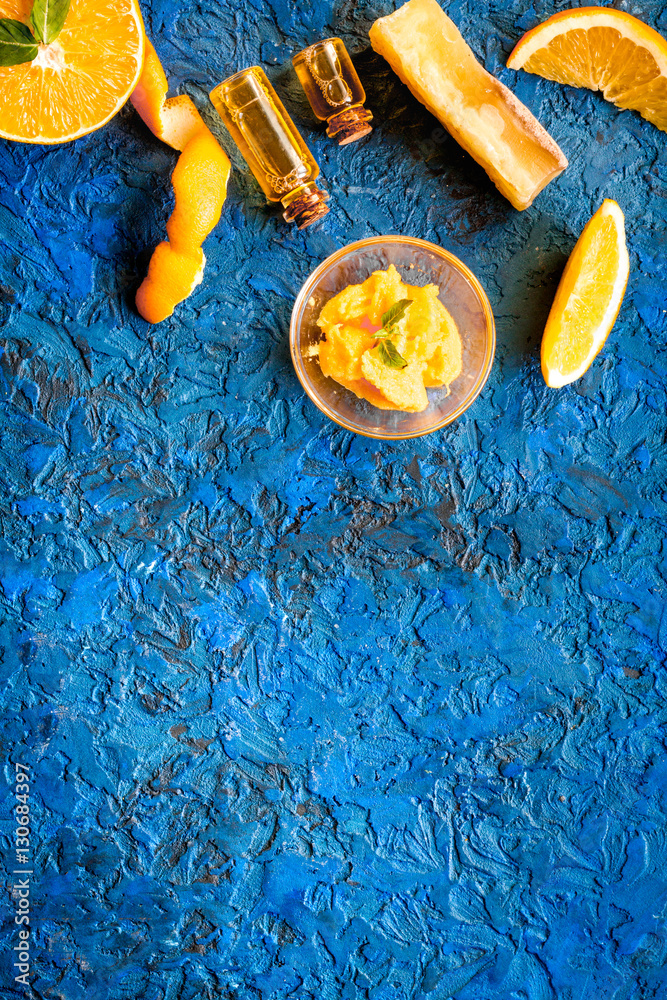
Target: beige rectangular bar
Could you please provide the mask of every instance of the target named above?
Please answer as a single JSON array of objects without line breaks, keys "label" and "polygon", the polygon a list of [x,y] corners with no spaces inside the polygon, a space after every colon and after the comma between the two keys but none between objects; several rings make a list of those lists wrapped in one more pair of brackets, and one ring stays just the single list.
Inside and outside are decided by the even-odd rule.
[{"label": "beige rectangular bar", "polygon": [[519,210],[527,208],[542,189],[567,166],[568,161],[554,140],[510,90],[481,66],[455,25],[435,0],[411,0],[393,13],[377,20],[369,30],[372,47],[388,61],[392,68],[420,102],[433,113],[457,141],[486,171],[501,193]]}]

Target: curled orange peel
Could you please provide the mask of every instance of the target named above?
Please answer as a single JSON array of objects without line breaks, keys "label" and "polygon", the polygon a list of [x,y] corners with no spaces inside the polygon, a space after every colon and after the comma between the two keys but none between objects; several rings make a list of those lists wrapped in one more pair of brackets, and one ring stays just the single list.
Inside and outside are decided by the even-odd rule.
[{"label": "curled orange peel", "polygon": [[152,256],[147,275],[136,293],[136,304],[140,315],[150,323],[158,323],[173,314],[176,305],[185,299],[202,280],[206,259],[201,245],[219,220],[224,202],[231,165],[229,159],[205,124],[191,99],[186,94],[167,99],[168,83],[163,69],[152,43],[146,37],[146,51],[143,72],[130,100],[146,124],[158,138],[182,152],[172,175],[175,202],[174,210],[167,223],[168,240],[158,244]]}]

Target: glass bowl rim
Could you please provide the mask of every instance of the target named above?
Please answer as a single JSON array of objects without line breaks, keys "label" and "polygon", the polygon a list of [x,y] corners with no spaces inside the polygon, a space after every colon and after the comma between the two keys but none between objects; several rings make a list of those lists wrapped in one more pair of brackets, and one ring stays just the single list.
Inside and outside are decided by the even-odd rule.
[{"label": "glass bowl rim", "polygon": [[[353,433],[378,440],[404,440],[425,436],[443,428],[457,419],[469,408],[479,395],[489,377],[495,355],[496,341],[495,319],[487,295],[478,279],[466,264],[448,250],[421,238],[396,235],[387,235],[379,237],[370,237],[348,244],[327,257],[308,277],[299,291],[291,313],[289,337],[292,361],[298,378],[307,395],[319,410],[336,424]],[[327,269],[352,252],[375,246],[400,243],[427,250],[441,257],[462,274],[472,287],[480,303],[486,323],[487,341],[484,362],[477,378],[469,393],[456,409],[429,429],[387,434],[374,434],[347,423],[311,390],[297,341],[298,326],[297,319],[317,282]]]}]

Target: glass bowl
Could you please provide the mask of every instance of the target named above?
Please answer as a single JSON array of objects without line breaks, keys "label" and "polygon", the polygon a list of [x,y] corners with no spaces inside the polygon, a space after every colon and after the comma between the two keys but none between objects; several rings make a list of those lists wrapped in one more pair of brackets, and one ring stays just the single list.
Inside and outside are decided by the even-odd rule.
[{"label": "glass bowl", "polygon": [[[495,351],[495,325],[492,311],[485,292],[472,272],[455,256],[442,248],[421,239],[398,236],[384,236],[362,240],[346,246],[329,257],[310,275],[297,297],[292,314],[290,330],[291,355],[298,378],[313,402],[326,416],[348,430],[376,439],[399,440],[428,434],[448,424],[460,416],[478,396],[489,375]],[[316,321],[324,304],[347,285],[361,283],[374,271],[387,269],[393,263],[406,283],[417,285],[433,283],[439,286],[439,297],[456,321],[462,341],[462,374],[447,387],[427,389],[429,404],[426,410],[417,413],[380,409],[361,399],[332,379],[323,375],[312,349],[323,337]]]}]

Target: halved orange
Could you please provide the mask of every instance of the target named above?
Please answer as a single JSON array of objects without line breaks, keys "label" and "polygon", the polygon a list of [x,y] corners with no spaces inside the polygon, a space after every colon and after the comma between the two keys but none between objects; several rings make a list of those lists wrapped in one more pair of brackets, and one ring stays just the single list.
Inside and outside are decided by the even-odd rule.
[{"label": "halved orange", "polygon": [[[144,33],[142,17],[136,0],[73,0],[64,27],[55,40],[48,45],[40,44],[37,57],[31,62],[8,67],[0,67],[0,136],[17,141],[48,144],[66,142],[101,127],[126,103],[140,76],[144,58]],[[0,0],[0,16],[28,23],[33,0]]]},{"label": "halved orange", "polygon": [[561,83],[602,91],[605,98],[619,107],[636,110],[659,128],[667,131],[667,39],[643,22],[621,10],[597,7],[584,7],[564,11],[553,16],[524,35],[511,53],[507,65],[512,69],[522,69]]},{"label": "halved orange", "polygon": [[629,260],[625,239],[624,214],[615,201],[607,199],[587,223],[568,260],[556,293],[543,336],[541,350],[542,371],[546,384],[551,387],[561,387],[574,381],[584,374],[604,344],[616,320],[626,288],[629,272]]}]

